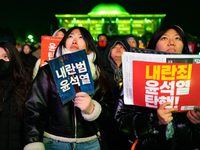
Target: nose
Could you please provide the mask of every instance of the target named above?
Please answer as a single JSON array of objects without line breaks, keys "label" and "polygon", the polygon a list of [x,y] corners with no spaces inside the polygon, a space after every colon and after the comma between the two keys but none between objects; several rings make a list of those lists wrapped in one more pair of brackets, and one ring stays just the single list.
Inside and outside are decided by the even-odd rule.
[{"label": "nose", "polygon": [[77,42],[76,38],[74,38],[72,43],[75,44],[77,44]]},{"label": "nose", "polygon": [[171,45],[175,45],[175,41],[173,39],[169,39],[169,43],[167,44]]}]

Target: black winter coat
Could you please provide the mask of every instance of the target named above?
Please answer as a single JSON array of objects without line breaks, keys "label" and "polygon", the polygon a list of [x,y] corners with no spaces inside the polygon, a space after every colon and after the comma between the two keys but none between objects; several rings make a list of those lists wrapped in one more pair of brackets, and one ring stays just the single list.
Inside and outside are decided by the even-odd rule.
[{"label": "black winter coat", "polygon": [[137,138],[138,140],[136,145],[135,150],[189,150],[200,149],[200,124],[192,124],[185,114],[188,112],[173,113],[173,122],[174,134],[172,139],[166,140],[165,131],[167,125],[158,125],[157,110],[139,106],[133,105],[125,105],[123,99],[123,89],[119,98],[119,102],[116,117],[121,133],[122,131],[133,143]]},{"label": "black winter coat", "polygon": [[[119,83],[122,83],[122,67],[118,68],[116,64],[112,58],[111,57],[111,53],[112,47],[116,45],[116,43],[120,43],[121,44],[125,47],[126,51],[129,51],[130,47],[127,42],[121,39],[115,39],[110,43],[106,49],[106,53],[104,53],[104,58],[103,69],[109,81],[109,85],[112,90],[113,94],[114,92],[115,102],[115,110],[116,110],[118,99],[118,97],[120,93],[120,87]],[[114,119],[114,118],[110,121],[112,121],[112,124],[110,128],[106,130],[110,131],[107,134],[106,139],[105,137],[108,146],[109,148],[109,150],[129,150],[131,149],[131,145],[128,141],[128,138],[124,136],[124,135],[120,133],[118,128],[117,123]]]},{"label": "black winter coat", "polygon": [[22,150],[25,144],[24,128],[23,119],[23,118],[18,115],[17,112],[17,106],[15,102],[15,97],[13,89],[13,82],[9,82],[8,88],[6,88],[6,93],[3,93],[4,97],[2,110],[0,114],[0,150]]},{"label": "black winter coat", "polygon": [[[59,96],[50,68],[48,64],[40,69],[34,81],[25,105],[26,109],[25,113],[26,135],[26,139],[28,143],[37,142],[42,142],[43,132],[45,131],[53,135],[71,138],[82,138],[92,136],[97,134],[98,130],[102,131],[106,128],[104,127],[109,124],[109,120],[114,117],[114,111],[110,108],[113,108],[113,95],[108,90],[102,98],[97,90],[99,85],[95,88],[95,94],[91,95],[90,94],[91,98],[95,100],[101,104],[102,108],[101,114],[96,120],[91,122],[87,121],[82,117],[80,109],[76,107],[74,107],[74,103],[71,101],[63,105]],[[75,126],[75,119],[77,124]],[[76,120],[75,118],[76,113]]]}]

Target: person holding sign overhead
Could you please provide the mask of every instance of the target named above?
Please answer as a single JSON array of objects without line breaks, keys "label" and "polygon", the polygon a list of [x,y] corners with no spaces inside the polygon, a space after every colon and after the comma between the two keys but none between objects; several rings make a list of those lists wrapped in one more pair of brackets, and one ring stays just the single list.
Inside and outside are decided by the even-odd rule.
[{"label": "person holding sign overhead", "polygon": [[[140,150],[152,150],[150,149],[159,150],[189,150],[200,149],[200,113],[198,109],[189,111],[177,112],[178,108],[166,108],[166,106],[170,106],[171,102],[165,102],[156,109],[133,105],[125,105],[123,99],[124,101],[123,88],[119,100],[119,102],[116,115],[116,119],[121,131],[129,138],[130,142],[134,143],[131,149]],[[188,47],[186,38],[183,31],[179,26],[175,25],[170,25],[166,26],[163,26],[156,30],[151,39],[149,43],[148,49],[153,49],[159,51],[174,53],[179,54],[190,54]]]},{"label": "person holding sign overhead", "polygon": [[54,58],[61,57],[65,58],[66,54],[76,52],[81,49],[85,49],[87,55],[94,84],[95,91],[94,94],[89,95],[85,92],[81,92],[79,87],[77,88],[75,98],[68,102],[63,104],[59,95],[49,64],[42,67],[39,71],[34,81],[25,105],[25,127],[27,144],[23,150],[43,149],[50,150],[84,150],[82,149],[100,150],[100,146],[98,138],[99,137],[103,138],[103,134],[106,126],[109,124],[109,120],[114,117],[113,104],[114,99],[108,88],[108,82],[99,63],[97,49],[94,41],[89,31],[82,27],[74,27],[69,29],[59,44],[55,52]]}]

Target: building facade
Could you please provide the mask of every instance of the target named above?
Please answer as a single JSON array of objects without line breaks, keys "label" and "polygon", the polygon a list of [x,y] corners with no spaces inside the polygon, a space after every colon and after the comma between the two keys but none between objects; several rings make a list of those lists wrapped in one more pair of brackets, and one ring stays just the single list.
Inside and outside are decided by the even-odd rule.
[{"label": "building facade", "polygon": [[91,34],[96,41],[97,36],[102,33],[106,33],[108,36],[123,35],[127,35],[132,34],[137,36],[141,36],[147,33],[148,32],[153,33],[156,29],[160,27],[161,24],[161,20],[167,15],[163,14],[131,14],[126,11],[123,7],[117,4],[107,4],[104,3],[97,5],[87,14],[57,14],[55,15],[56,17],[59,21],[59,25],[60,27],[64,27],[68,29],[75,26],[80,26],[86,28]]}]

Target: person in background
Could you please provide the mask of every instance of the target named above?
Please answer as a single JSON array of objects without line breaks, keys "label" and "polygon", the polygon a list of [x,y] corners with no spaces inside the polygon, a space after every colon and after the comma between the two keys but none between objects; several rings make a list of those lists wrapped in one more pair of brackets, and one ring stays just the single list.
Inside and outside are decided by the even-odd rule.
[{"label": "person in background", "polygon": [[103,66],[103,71],[104,69],[105,74],[108,78],[110,85],[115,94],[115,98],[119,97],[116,95],[119,93],[119,89],[122,84],[123,79],[122,74],[122,56],[123,52],[128,52],[130,48],[129,44],[124,40],[122,39],[115,39],[117,40],[113,40],[111,44],[108,46],[106,51],[108,51],[107,57],[106,55],[104,61],[105,61],[107,65]]},{"label": "person in background", "polygon": [[113,103],[114,99],[112,93],[108,87],[108,83],[107,79],[103,73],[102,68],[98,59],[99,58],[94,40],[89,31],[82,27],[74,27],[69,29],[59,44],[55,52],[54,57],[55,58],[67,53],[77,52],[80,49],[85,49],[87,54],[94,83],[95,89],[95,94],[89,95],[84,92],[76,92],[76,98],[64,104],[62,102],[57,89],[49,64],[41,67],[34,81],[25,105],[25,129],[27,144],[23,150],[43,149],[50,150],[81,150],[85,149],[90,150],[100,150],[100,145],[98,139],[99,132],[101,134],[101,139],[103,139],[103,132],[110,121],[114,116]]},{"label": "person in background", "polygon": [[108,42],[107,35],[104,33],[100,34],[99,34],[97,38],[98,38],[98,45],[97,46],[100,59],[100,61],[103,67],[105,65],[104,61],[105,57],[107,54],[106,48],[108,47]]},{"label": "person in background", "polygon": [[55,37],[64,37],[64,36],[68,30],[66,28],[62,27],[61,27],[55,31],[52,36]]},{"label": "person in background", "polygon": [[194,47],[194,53],[192,54],[199,54],[200,52],[200,40],[197,40]]},{"label": "person in background", "polygon": [[[123,52],[125,52],[129,51],[130,47],[126,40],[118,39],[116,39],[108,46],[106,51],[110,52],[105,56],[105,60],[107,65],[103,67],[104,72],[108,79],[110,88],[114,94],[115,100],[115,105],[114,109],[116,110],[117,102],[121,86],[123,81],[122,66],[122,56]],[[116,122],[113,117],[112,122],[111,127],[107,129],[108,131],[106,138],[107,145],[108,145],[110,150],[130,150],[131,145],[128,143],[128,139],[122,134],[120,133]]]},{"label": "person in background", "polygon": [[130,46],[131,47],[139,47],[139,45],[138,38],[136,36],[132,35],[127,35],[129,36],[125,37],[125,39],[128,43]]},{"label": "person in background", "polygon": [[[158,109],[154,109],[150,108],[133,105],[125,105],[123,101],[124,100],[123,91],[123,87],[119,98],[119,102],[116,115],[116,119],[120,127],[120,131],[124,133],[129,139],[133,143],[133,149],[137,150],[189,150],[200,149],[200,112],[197,110],[192,110],[184,112],[177,112],[177,108],[164,108],[172,103],[166,102],[160,105]],[[151,39],[149,43],[149,48],[161,51],[182,54],[188,54],[189,50],[186,38],[183,31],[179,26],[175,25],[170,25],[166,26],[163,26],[156,30]]]},{"label": "person in background", "polygon": [[25,145],[24,128],[23,120],[24,116],[24,106],[27,95],[31,85],[32,79],[32,74],[31,69],[22,62],[20,55],[18,51],[14,45],[10,43],[5,40],[0,40],[0,96],[0,150],[22,150]]},{"label": "person in background", "polygon": [[[66,29],[67,28],[61,27],[55,31],[52,36],[55,37],[64,37],[64,36],[68,30]],[[33,70],[33,80],[37,74],[40,67],[40,63],[41,59],[40,57],[42,56],[39,56],[39,58],[36,63]],[[41,55],[41,46],[38,50]],[[47,64],[45,61],[44,65]],[[36,52],[38,53],[37,50]]]},{"label": "person in background", "polygon": [[22,51],[20,53],[22,60],[33,68],[34,68],[35,64],[37,60],[37,58],[36,57],[32,55],[32,51],[30,45],[25,45],[22,47]]},{"label": "person in background", "polygon": [[141,36],[142,37],[138,37],[139,47],[140,48],[145,49],[146,47],[146,43],[145,39]]},{"label": "person in background", "polygon": [[34,45],[35,50],[36,49],[32,54],[34,56],[38,59],[41,57],[41,43],[39,42],[35,44]]}]

